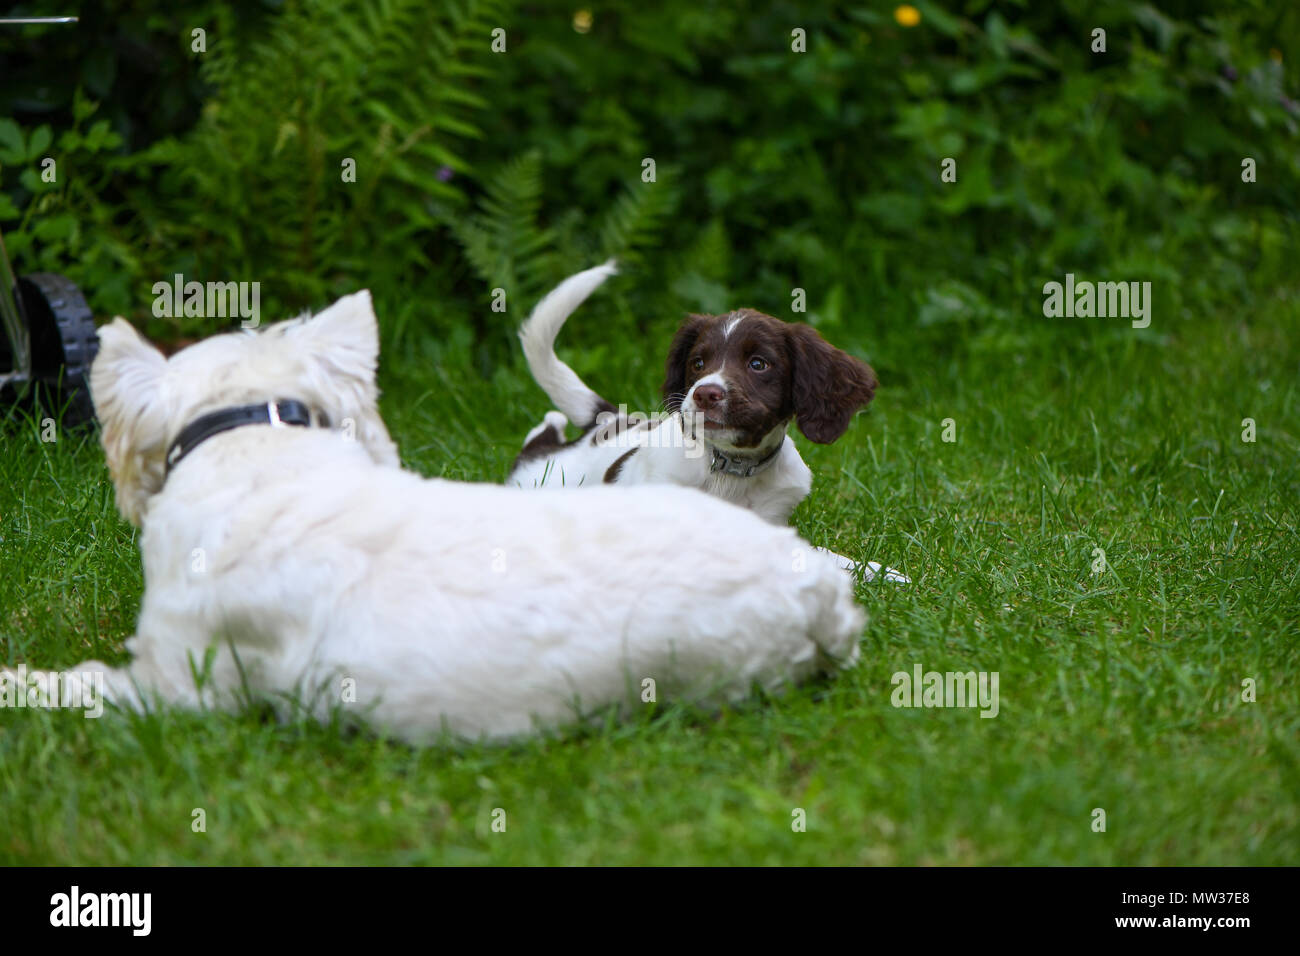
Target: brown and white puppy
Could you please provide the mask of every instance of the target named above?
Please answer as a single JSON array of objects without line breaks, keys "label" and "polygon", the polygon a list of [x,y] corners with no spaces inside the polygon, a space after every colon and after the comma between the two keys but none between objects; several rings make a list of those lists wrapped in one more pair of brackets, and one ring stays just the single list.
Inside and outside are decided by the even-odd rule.
[{"label": "brown and white puppy", "polygon": [[[786,431],[792,420],[815,443],[831,443],[845,432],[855,412],[872,399],[878,380],[869,365],[829,345],[809,326],[785,322],[748,308],[719,315],[689,315],[669,347],[663,393],[667,414],[653,419],[626,414],[591,390],[554,353],[554,339],[567,318],[615,269],[612,262],[570,277],[541,301],[519,333],[532,374],[561,411],[548,413],[542,424],[530,432],[506,482],[524,487],[665,482],[696,488],[752,510],[771,523],[784,524],[811,489],[811,474]],[[569,421],[584,431],[580,438],[566,443],[564,429]]]}]

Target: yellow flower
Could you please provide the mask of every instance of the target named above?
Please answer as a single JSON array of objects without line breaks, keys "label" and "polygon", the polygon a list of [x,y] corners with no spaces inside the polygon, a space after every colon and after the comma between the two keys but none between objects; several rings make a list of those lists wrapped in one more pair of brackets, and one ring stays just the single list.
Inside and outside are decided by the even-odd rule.
[{"label": "yellow flower", "polygon": [[582,9],[575,12],[573,19],[573,29],[577,32],[585,34],[591,29],[593,19],[592,14],[589,10]]},{"label": "yellow flower", "polygon": [[921,16],[919,11],[915,7],[905,4],[897,7],[894,12],[894,17],[897,23],[904,27],[914,27],[920,22]]}]

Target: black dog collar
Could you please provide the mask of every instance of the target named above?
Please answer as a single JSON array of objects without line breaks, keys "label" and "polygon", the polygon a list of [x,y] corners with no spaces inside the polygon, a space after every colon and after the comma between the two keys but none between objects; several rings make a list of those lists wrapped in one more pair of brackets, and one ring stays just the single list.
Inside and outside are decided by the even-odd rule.
[{"label": "black dog collar", "polygon": [[258,424],[269,424],[273,427],[298,426],[310,426],[312,422],[310,410],[305,403],[295,400],[280,401],[246,405],[224,409],[203,415],[186,426],[171,445],[166,456],[166,471],[168,475],[175,465],[204,441],[216,435],[245,425]]},{"label": "black dog collar", "polygon": [[772,464],[783,446],[784,441],[762,459],[748,459],[729,456],[711,446],[712,457],[710,473],[720,471],[724,473],[744,478],[752,477],[764,470]]}]

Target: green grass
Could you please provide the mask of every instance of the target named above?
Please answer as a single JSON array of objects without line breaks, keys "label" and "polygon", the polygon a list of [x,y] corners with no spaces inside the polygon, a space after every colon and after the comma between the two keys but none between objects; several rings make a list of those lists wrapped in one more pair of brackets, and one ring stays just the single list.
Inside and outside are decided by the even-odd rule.
[{"label": "green grass", "polygon": [[[825,448],[799,441],[817,481],[795,520],[811,541],[907,571],[912,587],[864,585],[863,662],[854,672],[714,715],[668,707],[651,717],[517,746],[415,750],[363,734],[248,715],[81,716],[68,712],[0,711],[0,864],[452,863],[1287,864],[1300,858],[1300,691],[1297,686],[1300,393],[1296,375],[1300,301],[1290,292],[1132,331],[1124,321],[1026,318],[1022,330],[901,328],[860,337],[886,386],[843,441]],[[0,435],[0,660],[62,667],[91,656],[120,661],[143,588],[133,532],[116,514],[96,435],[68,434],[43,445],[33,424],[15,424]],[[383,409],[408,465],[425,474],[499,481],[523,434],[548,406],[521,369],[485,381],[432,344],[407,341],[385,351]],[[892,708],[890,675],[919,663],[927,670],[998,671],[1001,714]],[[660,354],[633,346],[578,370],[616,399],[652,403]],[[1242,443],[1242,418],[1255,418],[1259,440]],[[791,832],[793,809],[807,811],[807,832]],[[1105,548],[1108,571],[1092,574],[1095,547]],[[495,807],[506,810],[506,833],[490,831]],[[940,440],[944,418],[955,419],[957,442]],[[1107,811],[1106,833],[1090,828],[1096,807]],[[206,811],[206,833],[191,832],[194,809]],[[1244,679],[1256,681],[1256,702],[1242,702]]]}]

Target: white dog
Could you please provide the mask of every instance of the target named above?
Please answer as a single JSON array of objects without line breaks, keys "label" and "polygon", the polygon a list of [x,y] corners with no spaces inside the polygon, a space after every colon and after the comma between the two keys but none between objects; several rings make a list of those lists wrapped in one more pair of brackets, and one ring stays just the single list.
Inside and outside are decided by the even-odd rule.
[{"label": "white dog", "polygon": [[686,699],[707,705],[745,695],[755,684],[770,689],[855,662],[863,619],[848,578],[793,533],[696,491],[666,486],[595,490],[583,496],[426,479],[402,470],[376,406],[377,329],[368,293],[361,291],[312,318],[211,338],[166,359],[121,318],[102,329],[91,385],[122,515],[140,526],[146,586],[129,668],[114,671],[93,660],[75,668],[85,678],[102,670],[106,696],[120,705],[239,706],[249,698],[299,704],[323,719],[339,708],[406,740],[425,743],[442,735],[507,738],[579,720],[612,705],[626,710],[640,701]]}]

